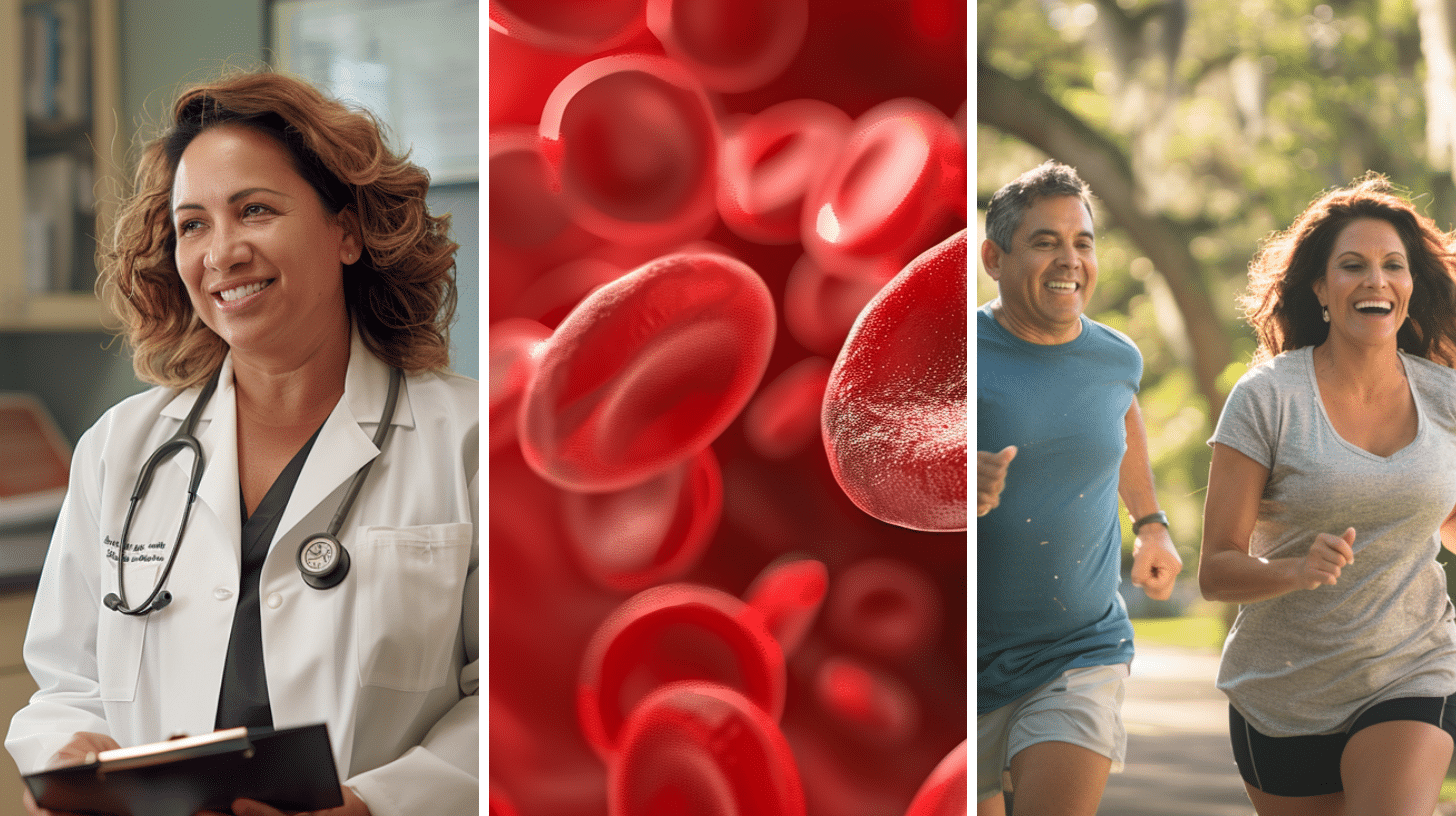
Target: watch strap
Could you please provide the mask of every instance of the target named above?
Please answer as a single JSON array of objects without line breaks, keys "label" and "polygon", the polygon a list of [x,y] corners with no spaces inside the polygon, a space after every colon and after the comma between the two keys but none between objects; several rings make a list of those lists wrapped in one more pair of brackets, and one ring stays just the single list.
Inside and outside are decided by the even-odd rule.
[{"label": "watch strap", "polygon": [[1132,522],[1132,531],[1135,537],[1142,527],[1150,523],[1159,523],[1168,528],[1169,520],[1166,512],[1161,510],[1137,519]]}]

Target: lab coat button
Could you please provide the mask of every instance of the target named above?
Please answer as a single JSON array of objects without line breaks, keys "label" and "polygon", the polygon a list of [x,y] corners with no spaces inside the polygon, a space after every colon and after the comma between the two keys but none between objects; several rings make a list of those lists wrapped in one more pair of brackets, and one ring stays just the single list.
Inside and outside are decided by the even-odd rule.
[{"label": "lab coat button", "polygon": [[281,594],[277,593],[272,593],[267,597],[266,602],[269,608],[276,609],[280,607],[283,600]]},{"label": "lab coat button", "polygon": [[214,596],[217,600],[222,601],[228,600],[233,597],[233,592],[229,589],[225,587],[217,587],[214,591]]}]

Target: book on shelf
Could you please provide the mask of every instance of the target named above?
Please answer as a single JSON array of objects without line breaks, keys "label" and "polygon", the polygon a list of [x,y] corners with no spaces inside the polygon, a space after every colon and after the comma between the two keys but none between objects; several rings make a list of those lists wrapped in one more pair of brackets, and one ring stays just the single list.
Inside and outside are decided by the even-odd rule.
[{"label": "book on shelf", "polygon": [[25,258],[28,287],[34,292],[66,291],[72,289],[76,263],[76,225],[80,202],[77,197],[82,175],[80,161],[71,153],[59,152],[30,159],[26,166],[26,183]]},{"label": "book on shelf", "polygon": [[316,810],[340,806],[344,800],[324,723],[288,728],[231,728],[208,734],[101,752],[78,764],[22,776],[25,783],[41,807],[57,811],[115,816],[190,816],[204,810],[228,812],[235,798],[255,799],[287,812]]},{"label": "book on shelf", "polygon": [[88,9],[84,0],[42,0],[27,3],[24,8],[23,52],[23,74],[25,109],[28,119],[53,124],[76,123],[86,120],[90,112],[89,52],[90,44]]}]

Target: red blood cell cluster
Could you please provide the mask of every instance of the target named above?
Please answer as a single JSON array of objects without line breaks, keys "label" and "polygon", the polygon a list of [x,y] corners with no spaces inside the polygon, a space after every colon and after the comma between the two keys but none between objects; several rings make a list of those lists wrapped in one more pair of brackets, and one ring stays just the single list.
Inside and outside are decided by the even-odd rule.
[{"label": "red blood cell cluster", "polygon": [[966,4],[949,0],[495,0],[490,3],[489,328],[489,812],[501,816],[651,816],[683,813],[806,816],[935,816],[966,812],[967,681],[966,568]]}]

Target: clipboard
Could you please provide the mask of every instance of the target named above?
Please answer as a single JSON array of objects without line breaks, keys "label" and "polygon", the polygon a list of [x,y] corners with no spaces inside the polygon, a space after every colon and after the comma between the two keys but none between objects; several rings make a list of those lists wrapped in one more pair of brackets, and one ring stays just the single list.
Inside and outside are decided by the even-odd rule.
[{"label": "clipboard", "polygon": [[310,811],[340,806],[344,802],[325,724],[316,724],[282,729],[238,727],[197,736],[102,752],[92,761],[22,776],[41,808],[102,816],[192,816],[203,809],[229,814],[232,801],[240,797],[258,800],[284,811]]}]

